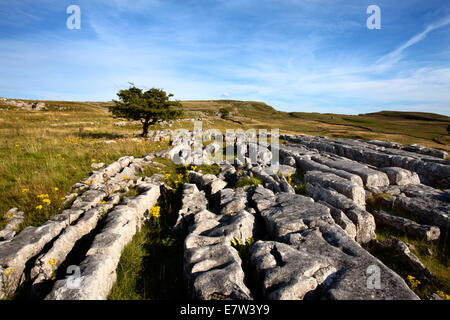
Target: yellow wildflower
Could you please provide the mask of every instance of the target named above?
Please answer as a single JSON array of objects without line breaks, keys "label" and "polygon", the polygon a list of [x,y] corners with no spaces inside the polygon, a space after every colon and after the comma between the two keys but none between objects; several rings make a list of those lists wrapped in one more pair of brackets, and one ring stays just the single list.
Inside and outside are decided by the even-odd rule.
[{"label": "yellow wildflower", "polygon": [[106,204],[106,201],[101,201],[100,204]]},{"label": "yellow wildflower", "polygon": [[97,160],[95,159],[91,159],[91,162],[95,162]]},{"label": "yellow wildflower", "polygon": [[30,191],[29,190],[28,188],[23,188],[22,191],[22,193],[26,193]]},{"label": "yellow wildflower", "polygon": [[51,203],[51,200],[49,199],[43,199],[42,202],[48,205],[52,204]]},{"label": "yellow wildflower", "polygon": [[10,268],[9,268],[4,272],[6,276],[10,276],[8,275],[15,269],[12,267]]},{"label": "yellow wildflower", "polygon": [[56,264],[58,260],[56,259],[51,259],[47,262],[51,265],[52,265]]},{"label": "yellow wildflower", "polygon": [[410,283],[411,289],[414,289],[418,287],[421,283],[421,282],[414,277],[415,276],[409,275],[407,277],[408,282]]},{"label": "yellow wildflower", "polygon": [[47,198],[50,196],[47,194],[41,194],[36,196],[38,197],[36,198],[45,199],[43,198]]},{"label": "yellow wildflower", "polygon": [[160,216],[160,208],[159,206],[155,206],[150,209],[150,215],[156,218],[159,218]]},{"label": "yellow wildflower", "polygon": [[54,191],[58,191],[60,189],[58,187],[54,187]]},{"label": "yellow wildflower", "polygon": [[446,300],[450,300],[450,296],[449,294],[445,294],[443,291],[439,290],[436,292],[442,299]]},{"label": "yellow wildflower", "polygon": [[39,205],[35,207],[37,210],[40,210],[44,207],[41,205]]}]

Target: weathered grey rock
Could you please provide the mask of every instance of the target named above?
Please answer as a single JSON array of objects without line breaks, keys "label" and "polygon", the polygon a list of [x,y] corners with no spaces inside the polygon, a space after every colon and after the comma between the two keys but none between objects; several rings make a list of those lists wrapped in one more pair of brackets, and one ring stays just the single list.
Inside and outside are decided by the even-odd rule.
[{"label": "weathered grey rock", "polygon": [[300,159],[298,162],[298,166],[301,168],[304,173],[312,170],[335,174],[336,175],[351,181],[361,186],[363,186],[363,182],[360,176],[357,175],[346,171],[333,168],[331,168],[325,165],[309,159]]},{"label": "weathered grey rock", "polygon": [[[411,300],[419,299],[409,288],[401,277],[388,268],[377,259],[371,255],[358,244],[350,239],[344,231],[336,225],[331,224],[317,228],[305,230],[298,233],[291,234],[286,240],[294,249],[302,250],[312,255],[318,255],[330,262],[328,269],[333,268],[337,271],[329,275],[317,290],[308,294],[305,298],[314,299],[353,300]],[[379,278],[373,275],[379,273]]]},{"label": "weathered grey rock", "polygon": [[358,208],[353,208],[346,211],[345,213],[349,219],[353,222],[356,227],[356,235],[355,240],[359,243],[363,244],[368,243],[376,239],[375,229],[376,229],[375,219],[374,219],[373,215],[366,211]]},{"label": "weathered grey rock", "polygon": [[183,187],[182,206],[179,212],[178,216],[177,221],[174,227],[175,230],[179,230],[182,228],[186,227],[193,221],[195,213],[203,210],[207,208],[208,204],[204,191],[199,191],[195,184],[184,184]]},{"label": "weathered grey rock", "polygon": [[63,206],[69,205],[68,204],[73,202],[78,196],[78,193],[68,193],[65,197],[65,199],[63,203]]},{"label": "weathered grey rock", "polygon": [[18,208],[12,208],[5,213],[3,219],[7,220],[8,221],[4,228],[5,229],[0,230],[0,242],[2,241],[6,241],[10,240],[15,236],[17,228],[20,226],[24,219],[24,212],[18,210]]},{"label": "weathered grey rock", "polygon": [[284,176],[293,175],[296,173],[296,168],[294,166],[284,165],[283,164],[278,166],[278,173]]},{"label": "weathered grey rock", "polygon": [[356,230],[356,241],[359,243],[366,243],[376,239],[375,230],[376,227],[374,219],[372,215],[356,206],[354,202],[348,198],[329,188],[324,188],[318,185],[308,183],[305,188],[306,194],[318,201],[322,200],[328,203],[332,206],[343,211],[348,218],[355,224]]},{"label": "weathered grey rock", "polygon": [[242,262],[236,250],[229,245],[219,244],[206,246],[185,250],[184,263],[184,268],[188,281],[188,287],[192,298],[203,300],[220,300],[224,299],[243,300],[247,300],[252,299],[250,291],[246,286],[244,282],[244,273],[241,267]]},{"label": "weathered grey rock", "polygon": [[206,190],[209,194],[214,195],[218,192],[223,189],[227,186],[227,182],[224,181],[224,180],[217,178],[212,181],[206,186]]},{"label": "weathered grey rock", "polygon": [[[31,279],[34,279],[33,286],[33,291],[38,292],[39,290],[39,285],[52,277],[52,273],[63,263],[66,257],[73,248],[76,242],[95,228],[101,213],[97,207],[89,210],[80,218],[76,222],[76,224],[68,226],[64,231],[52,245],[52,247],[44,254],[37,258],[34,266],[31,271]],[[52,265],[48,262],[53,260]]]},{"label": "weathered grey rock", "polygon": [[446,188],[450,188],[450,165],[446,162],[437,158],[397,149],[381,147],[371,144],[353,140],[345,139],[328,139],[317,137],[296,136],[289,141],[300,143],[308,147],[335,154],[357,161],[365,163],[377,167],[401,167],[408,170],[416,172],[419,176],[422,183],[426,183],[437,187]]},{"label": "weathered grey rock", "polygon": [[[314,203],[313,199],[301,195],[286,193],[276,194],[274,203],[260,212],[269,233],[273,239],[279,239],[292,232],[295,232],[320,225],[334,222],[330,214],[330,209],[318,203]],[[253,195],[252,200],[257,202],[257,199]]]},{"label": "weathered grey rock", "polygon": [[442,159],[446,159],[447,156],[448,158],[448,154],[446,151],[422,146],[416,144],[412,144],[410,145],[405,147],[404,149],[408,151],[425,154],[428,155]]},{"label": "weathered grey rock", "polygon": [[105,191],[99,190],[89,190],[85,192],[74,201],[71,208],[73,209],[88,210],[92,208],[102,201],[107,195]]},{"label": "weathered grey rock", "polygon": [[420,184],[420,180],[418,174],[402,168],[396,167],[386,167],[384,168],[380,168],[380,170],[386,173],[389,179],[390,183],[390,184],[397,185]]},{"label": "weathered grey rock", "polygon": [[217,177],[226,181],[231,184],[234,184],[236,180],[236,170],[232,165],[228,164],[222,164],[221,166],[220,164],[221,171]]},{"label": "weathered grey rock", "polygon": [[291,157],[293,156],[287,156],[289,157],[285,157],[283,161],[285,165],[291,166],[294,167],[296,166],[296,162],[295,158]]},{"label": "weathered grey rock", "polygon": [[322,200],[341,210],[345,212],[350,209],[357,207],[356,203],[355,203],[349,198],[339,193],[335,190],[331,188],[326,188],[321,186],[317,184],[307,183],[305,187],[305,194],[311,197],[315,200],[318,201]]},{"label": "weathered grey rock", "polygon": [[270,175],[266,173],[262,167],[258,166],[259,167],[252,167],[251,172],[252,174],[262,180],[265,186],[270,189],[276,193],[281,192],[281,189],[279,185]]},{"label": "weathered grey rock", "polygon": [[225,181],[211,174],[207,174],[203,175],[199,173],[194,171],[190,171],[189,174],[190,181],[194,183],[198,186],[200,190],[204,190],[205,191],[207,195],[213,195],[215,194],[224,188],[228,184]]},{"label": "weathered grey rock", "polygon": [[405,243],[398,239],[393,239],[391,243],[391,247],[394,251],[400,255],[401,259],[405,261],[412,269],[421,281],[431,281],[436,280],[436,278],[411,251]]},{"label": "weathered grey rock", "polygon": [[275,195],[272,191],[268,189],[263,187],[262,185],[257,185],[252,196],[252,201],[258,211],[260,212],[265,209],[275,204]]},{"label": "weathered grey rock", "polygon": [[363,188],[357,184],[343,178],[331,173],[326,173],[318,171],[309,171],[304,175],[306,183],[318,184],[324,187],[328,187],[333,189],[343,194],[354,201],[359,208],[365,209],[365,192]]},{"label": "weathered grey rock", "polygon": [[45,246],[61,233],[61,231],[69,224],[69,218],[67,212],[62,213],[62,214],[54,216],[48,221],[39,227],[27,227],[11,240],[0,243],[0,264],[3,268],[12,270],[7,280],[9,284],[0,283],[0,287],[6,286],[10,289],[7,293],[0,291],[0,299],[6,295],[13,293],[17,287],[24,279],[23,272],[25,268],[27,261],[41,252]]},{"label": "weathered grey rock", "polygon": [[430,201],[426,198],[421,198],[417,197],[411,198],[403,196],[393,197],[393,207],[404,210],[411,214],[415,219],[418,223],[437,226],[444,230],[449,230],[450,226],[449,207],[448,203],[445,203],[438,200]]},{"label": "weathered grey rock", "polygon": [[[216,215],[209,212],[205,213],[206,210],[195,214],[196,217],[199,213],[204,216],[200,219],[196,219],[196,221],[189,229],[189,234],[186,238],[185,243],[185,249],[190,249],[203,246],[207,246],[215,244],[230,244],[233,239],[238,239],[244,243],[249,238],[254,236],[256,229],[256,223],[253,215],[244,210],[232,214],[222,215]],[[207,214],[207,218],[203,217]]]},{"label": "weathered grey rock", "polygon": [[238,188],[235,190],[227,188],[220,191],[220,212],[224,215],[229,214],[243,210],[247,209],[248,207],[247,193],[245,192],[243,188]]},{"label": "weathered grey rock", "polygon": [[365,186],[369,187],[373,187],[389,185],[389,180],[386,174],[382,172],[372,169],[362,164],[355,161],[345,160],[335,160],[329,159],[322,157],[313,157],[314,160],[318,162],[326,165],[330,167],[346,171],[360,176],[363,181]]},{"label": "weathered grey rock", "polygon": [[133,201],[128,202],[127,206],[119,205],[106,217],[105,224],[100,233],[97,234],[81,265],[81,287],[74,289],[71,285],[70,281],[67,279],[57,281],[52,290],[46,298],[46,300],[65,300],[106,299],[106,298],[116,279],[116,269],[119,262],[122,250],[132,239],[135,233],[140,229],[141,219],[147,208],[154,206],[160,194],[160,188],[150,184],[142,183],[137,186],[139,195],[133,198]]},{"label": "weathered grey rock", "polygon": [[409,219],[394,215],[388,212],[384,211],[375,211],[373,213],[376,223],[381,225],[385,225],[395,229],[396,230],[404,232],[409,235],[425,239],[428,241],[438,240],[440,235],[440,229],[434,226],[424,225],[419,224]]},{"label": "weathered grey rock", "polygon": [[408,197],[413,198],[428,198],[432,202],[436,200],[443,202],[450,203],[450,190],[441,190],[437,189],[421,184],[409,184],[411,185],[400,186],[399,188],[402,193]]},{"label": "weathered grey rock", "polygon": [[310,254],[303,250],[297,250],[286,244],[273,241],[258,241],[251,247],[251,256],[250,260],[253,267],[256,271],[257,282],[261,287],[264,298],[274,300],[296,300],[303,299],[305,295],[318,287],[328,276],[337,271],[329,262],[318,254]]},{"label": "weathered grey rock", "polygon": [[294,189],[287,181],[284,177],[285,176],[281,176],[279,179],[279,184],[282,191],[285,192],[291,193],[295,194],[295,190]]},{"label": "weathered grey rock", "polygon": [[91,167],[95,169],[100,169],[104,167],[106,165],[103,163],[93,163],[92,162]]},{"label": "weathered grey rock", "polygon": [[352,240],[355,240],[357,233],[356,227],[354,223],[347,217],[343,211],[334,207],[328,203],[321,200],[317,202],[319,203],[326,206],[330,209],[330,213],[332,217],[336,224],[338,224],[347,234]]}]

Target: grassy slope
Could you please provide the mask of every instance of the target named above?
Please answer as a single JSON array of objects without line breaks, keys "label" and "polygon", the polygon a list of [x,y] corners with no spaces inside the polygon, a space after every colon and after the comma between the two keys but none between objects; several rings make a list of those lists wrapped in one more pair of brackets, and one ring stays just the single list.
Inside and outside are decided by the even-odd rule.
[{"label": "grassy slope", "polygon": [[[184,101],[182,105],[194,115],[213,115],[221,108],[226,108],[230,110],[232,119],[238,120],[245,124],[245,127],[262,128],[279,128],[282,132],[297,133],[302,133],[310,135],[326,135],[332,137],[340,137],[370,139],[375,139],[398,142],[404,144],[410,144],[415,143],[430,147],[439,148],[450,151],[450,137],[447,132],[447,128],[450,124],[450,117],[429,113],[384,111],[376,113],[361,115],[350,115],[328,114],[293,112],[289,113],[278,111],[263,103],[250,101],[246,102],[225,100],[217,101]],[[436,138],[438,142],[432,140]]]}]

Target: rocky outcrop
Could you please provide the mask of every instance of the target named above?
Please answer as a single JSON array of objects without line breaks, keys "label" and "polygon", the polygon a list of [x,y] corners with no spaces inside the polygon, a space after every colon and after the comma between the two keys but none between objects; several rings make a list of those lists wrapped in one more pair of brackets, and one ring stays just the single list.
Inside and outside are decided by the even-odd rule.
[{"label": "rocky outcrop", "polygon": [[[254,216],[245,210],[247,198],[246,194],[241,188],[235,191],[231,189],[222,189],[221,194],[221,214],[218,215],[200,207],[191,211],[193,218],[189,229],[189,233],[185,240],[184,269],[191,297],[197,299],[252,299],[251,293],[244,282],[245,275],[242,266],[242,262],[237,251],[231,245],[232,240],[237,239],[242,242],[254,236],[256,225]],[[184,197],[189,197],[189,194],[183,194],[183,206],[188,202]],[[198,194],[199,199],[202,195],[206,201],[204,194]]]},{"label": "rocky outcrop", "polygon": [[312,184],[308,183],[306,186],[306,194],[310,196],[317,201],[323,201],[336,208],[343,211],[356,228],[356,234],[355,238],[357,242],[362,244],[370,242],[376,238],[375,231],[376,226],[375,221],[372,215],[366,211],[361,209],[350,199],[330,188],[325,188],[317,184]]},{"label": "rocky outcrop", "polygon": [[131,240],[134,235],[140,228],[145,211],[155,205],[160,193],[159,187],[151,184],[141,183],[137,187],[140,192],[139,195],[129,200],[126,204],[117,206],[110,212],[106,218],[105,224],[101,231],[97,234],[83,261],[80,265],[81,273],[80,284],[78,288],[73,288],[69,280],[65,279],[56,281],[52,291],[47,295],[46,300],[81,300],[106,299],[107,296],[115,281],[117,265],[120,259],[121,253],[124,248]]},{"label": "rocky outcrop", "polygon": [[24,213],[23,211],[19,211],[18,208],[12,208],[4,214],[3,219],[7,220],[8,221],[6,225],[3,230],[0,230],[0,241],[4,241],[11,240],[15,235],[17,230],[23,221],[24,219]]},{"label": "rocky outcrop", "polygon": [[[416,295],[411,291],[402,279],[361,247],[344,232],[334,221],[328,207],[314,202],[311,198],[283,193],[276,195],[271,205],[260,196],[264,192],[260,189],[252,200],[257,202],[261,199],[261,213],[270,235],[276,241],[260,241],[251,247],[251,261],[263,295],[266,299],[314,299],[318,298],[341,299],[417,299]],[[380,285],[378,289],[367,284],[369,268],[375,268],[381,272]]]},{"label": "rocky outcrop", "polygon": [[[108,166],[96,165],[89,177],[73,185],[64,204],[71,207],[39,227],[28,227],[15,236],[24,215],[17,210],[9,211],[4,218],[10,220],[5,229],[0,232],[0,288],[10,288],[0,292],[1,296],[10,295],[25,279],[32,285],[35,298],[58,299],[106,299],[116,277],[116,270],[123,249],[131,241],[160,195],[170,189],[165,183],[164,175],[156,174],[151,177],[139,177],[146,165],[163,167],[152,160],[156,157],[171,158],[185,164],[211,163],[212,157],[225,150],[235,157],[219,162],[220,174],[204,174],[192,170],[188,172],[189,183],[184,184],[181,205],[176,223],[171,228],[175,235],[186,235],[184,242],[183,269],[189,295],[194,299],[251,299],[258,297],[271,299],[418,299],[402,279],[365,249],[376,243],[375,225],[383,225],[432,241],[448,230],[450,193],[436,188],[449,186],[449,162],[439,157],[439,152],[386,142],[285,135],[286,145],[256,144],[255,134],[238,132],[225,134],[226,148],[216,142],[206,147],[195,139],[203,133],[185,131],[173,138],[169,130],[151,133],[148,139],[162,141],[172,137],[172,147],[141,158],[123,157]],[[70,255],[78,252],[81,239],[85,247],[79,264],[80,276],[75,287],[71,278],[52,280],[55,270],[71,263]],[[415,255],[396,242],[388,247],[427,281],[433,278]],[[374,206],[366,206],[366,199],[379,201],[382,206],[393,210],[369,212]],[[121,198],[132,188],[136,188],[137,196]],[[413,220],[393,215],[401,211],[408,213]],[[281,166],[273,162],[277,150],[280,154]]]},{"label": "rocky outcrop", "polygon": [[409,219],[403,217],[397,216],[385,211],[374,211],[373,215],[374,215],[376,223],[380,225],[385,225],[399,231],[405,232],[405,233],[414,237],[425,239],[428,241],[438,240],[440,235],[440,230],[437,226],[422,225],[415,222]]},{"label": "rocky outcrop", "polygon": [[403,185],[416,184],[420,184],[420,180],[418,175],[414,172],[412,172],[408,170],[397,167],[384,167],[386,168],[381,168],[380,170],[386,173],[389,179],[389,181],[391,185]]},{"label": "rocky outcrop", "polygon": [[365,192],[363,188],[359,185],[348,180],[331,173],[326,173],[318,171],[309,171],[304,175],[305,183],[316,184],[320,185],[326,188],[331,188],[353,200],[356,205],[361,209],[365,209]]}]

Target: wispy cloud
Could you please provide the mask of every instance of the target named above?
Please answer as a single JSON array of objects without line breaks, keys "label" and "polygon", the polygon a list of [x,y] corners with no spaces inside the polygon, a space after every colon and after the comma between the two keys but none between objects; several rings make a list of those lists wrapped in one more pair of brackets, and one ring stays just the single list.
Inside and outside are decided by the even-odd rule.
[{"label": "wispy cloud", "polygon": [[434,30],[447,26],[450,22],[450,16],[448,16],[443,19],[433,24],[426,26],[425,30],[417,34],[411,38],[399,47],[393,51],[385,55],[378,59],[376,63],[384,69],[400,61],[404,56],[403,52],[408,48],[416,44],[425,39],[428,33]]},{"label": "wispy cloud", "polygon": [[[41,29],[28,28],[17,33],[12,18],[6,22],[2,18],[10,12],[7,5],[0,6],[0,20],[9,27],[7,36],[0,35],[0,96],[40,99],[112,100],[118,90],[127,86],[129,80],[144,88],[158,87],[174,93],[176,99],[219,99],[226,98],[264,101],[286,111],[302,111],[360,113],[396,107],[413,110],[423,109],[450,115],[450,62],[445,60],[449,50],[444,41],[432,42],[431,31],[449,26],[450,16],[432,23],[423,21],[424,30],[403,43],[397,34],[405,34],[406,27],[396,26],[396,34],[389,33],[385,27],[379,33],[365,29],[365,8],[353,1],[341,0],[337,2],[307,0],[303,1],[286,0],[275,3],[267,0],[223,1],[182,1],[158,0],[133,2],[124,0],[80,1],[82,12],[82,28],[78,33],[64,29],[65,9],[51,7],[53,13]],[[414,50],[406,51],[412,46],[433,46],[427,56],[414,56]],[[431,11],[428,7],[419,7],[419,1],[408,10]],[[383,10],[383,21],[389,21],[389,15],[397,11]],[[386,54],[373,48],[397,48]],[[417,12],[407,20],[416,23]],[[436,12],[441,6],[435,4],[432,12]]]}]

